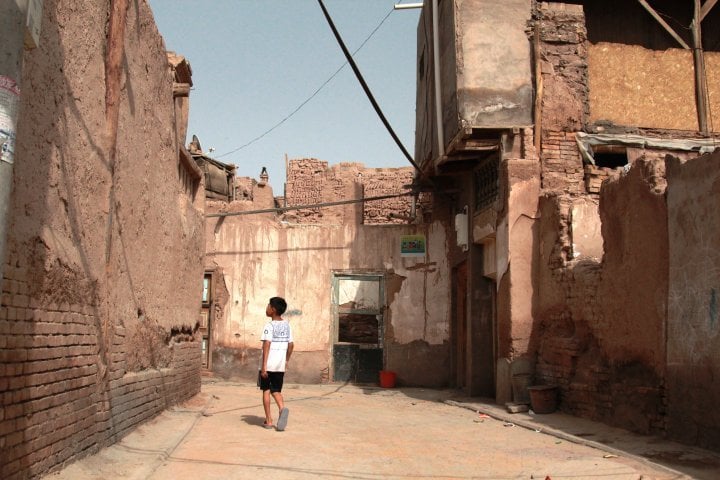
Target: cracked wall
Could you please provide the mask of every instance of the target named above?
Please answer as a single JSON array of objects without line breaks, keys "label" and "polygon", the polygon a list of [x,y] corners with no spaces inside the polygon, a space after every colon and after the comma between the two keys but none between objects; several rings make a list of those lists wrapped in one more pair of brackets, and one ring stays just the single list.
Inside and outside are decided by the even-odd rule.
[{"label": "cracked wall", "polygon": [[[0,478],[34,478],[68,461],[110,444],[167,407],[197,393],[200,387],[200,348],[191,335],[198,316],[203,247],[202,213],[195,197],[199,187],[177,155],[185,140],[178,138],[183,116],[174,109],[173,76],[163,44],[146,1],[128,2],[125,17],[120,2],[73,2],[53,0],[44,3],[40,47],[25,52],[18,136],[0,312],[0,397],[4,414],[0,421]],[[124,40],[109,46],[109,31],[124,22]],[[116,58],[121,44],[119,69],[106,68],[106,56]]]},{"label": "cracked wall", "polygon": [[[281,216],[268,214],[207,219],[207,262],[221,267],[229,295],[222,317],[212,329],[213,370],[224,377],[255,381],[260,356],[259,333],[265,321],[265,307],[269,298],[278,295],[285,297],[289,305],[286,316],[294,327],[295,347],[292,365],[286,376],[289,382],[320,383],[331,379],[333,332],[332,280],[334,272],[379,274],[385,279],[386,297],[384,347],[386,368],[396,371],[400,384],[438,386],[447,384],[447,359],[449,278],[445,226],[437,221],[425,223],[419,206],[415,221],[410,223],[411,199],[402,198],[379,202],[370,206],[361,203],[289,212]],[[291,160],[288,172],[288,204],[303,205],[367,196],[369,192],[398,193],[412,180],[412,169],[370,169],[358,164],[341,164],[329,167],[327,162],[313,159]],[[427,254],[424,259],[400,256],[400,236],[422,234],[427,238]],[[402,215],[401,219],[388,217],[390,212]],[[383,224],[364,224],[370,220]],[[231,204],[224,208],[231,210],[236,208]]]}]

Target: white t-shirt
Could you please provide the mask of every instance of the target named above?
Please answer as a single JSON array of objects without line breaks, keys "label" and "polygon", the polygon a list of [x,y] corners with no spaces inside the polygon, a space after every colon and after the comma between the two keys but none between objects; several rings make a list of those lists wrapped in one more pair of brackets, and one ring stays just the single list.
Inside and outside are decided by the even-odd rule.
[{"label": "white t-shirt", "polygon": [[[284,372],[286,365],[286,353],[288,348],[288,344],[293,341],[292,332],[289,324],[287,320],[274,320],[269,322],[264,326],[261,341],[271,341],[270,350],[268,356],[267,367],[267,371],[278,372]],[[260,368],[262,371],[262,353],[259,361],[261,362]]]}]

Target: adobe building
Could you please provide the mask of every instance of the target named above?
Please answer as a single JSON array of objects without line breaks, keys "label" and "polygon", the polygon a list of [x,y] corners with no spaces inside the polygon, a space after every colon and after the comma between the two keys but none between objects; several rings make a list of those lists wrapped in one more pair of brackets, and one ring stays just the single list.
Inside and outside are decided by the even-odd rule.
[{"label": "adobe building", "polygon": [[89,0],[84,2],[44,1],[39,45],[24,52],[12,194],[10,203],[0,313],[0,479],[35,478],[119,440],[136,426],[174,404],[189,398],[200,391],[201,348],[193,333],[198,320],[204,242],[202,174],[184,147],[191,73],[190,64],[180,55],[167,54],[147,2]]},{"label": "adobe building", "polygon": [[720,418],[715,413],[720,391],[711,387],[720,372],[717,295],[720,282],[718,191],[720,153],[698,156],[714,150],[718,141],[712,118],[720,118],[719,12],[711,1],[694,11],[693,2],[573,1],[562,3],[526,0],[426,0],[418,28],[418,74],[415,160],[423,167],[419,180],[456,194],[448,198],[451,210],[447,239],[453,310],[449,328],[451,381],[471,394],[495,397],[498,402],[527,401],[527,387],[534,384],[558,387],[560,409],[638,431],[657,433],[705,447],[720,449]]},{"label": "adobe building", "polygon": [[378,384],[380,370],[394,371],[397,384],[441,387],[449,384],[449,322],[450,314],[446,224],[432,220],[431,199],[410,189],[414,175],[412,168],[371,169],[357,163],[341,163],[330,167],[326,161],[309,158],[288,161],[286,193],[276,199],[268,182],[268,173],[263,169],[259,180],[238,177],[234,201],[207,201],[205,279],[203,325],[206,330],[205,362],[221,377],[256,381],[260,358],[260,333],[266,320],[265,308],[271,296],[286,297],[289,307],[285,317],[291,321],[296,346],[286,380],[299,383],[344,382]]}]

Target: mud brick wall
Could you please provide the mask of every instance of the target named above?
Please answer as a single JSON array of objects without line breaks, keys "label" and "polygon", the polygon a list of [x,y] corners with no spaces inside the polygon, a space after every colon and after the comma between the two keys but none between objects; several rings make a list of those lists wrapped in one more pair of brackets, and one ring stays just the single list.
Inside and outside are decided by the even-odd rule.
[{"label": "mud brick wall", "polygon": [[574,194],[585,194],[585,179],[582,159],[575,138],[575,132],[543,132],[541,148],[542,168],[542,185],[544,190]]},{"label": "mud brick wall", "polygon": [[[8,208],[7,247],[4,256],[0,324],[0,479],[38,478],[68,462],[106,446],[165,407],[195,394],[200,386],[200,346],[191,336],[200,312],[204,233],[202,188],[188,188],[184,159],[178,155],[185,140],[177,137],[180,127],[173,94],[173,77],[164,44],[146,1],[129,2],[124,42],[108,42],[109,2],[98,0],[75,2],[53,0],[44,2],[41,38],[38,48],[25,51],[12,194]],[[123,88],[114,89],[105,68],[106,54],[121,44],[124,48],[119,73]],[[105,109],[105,95],[118,109],[116,122]],[[116,144],[104,140],[116,136]]]},{"label": "mud brick wall", "polygon": [[234,181],[235,189],[235,201],[252,201],[253,197],[254,189],[257,182],[253,178],[249,177],[235,177]]},{"label": "mud brick wall", "polygon": [[[312,158],[292,160],[288,164],[286,191],[288,206],[308,205],[345,200],[397,194],[407,190],[406,186],[412,183],[415,171],[410,167],[398,168],[365,168],[361,163],[345,163],[329,166],[328,162]],[[411,196],[355,204],[291,211],[286,214],[287,219],[301,223],[336,223],[351,222],[371,225],[384,224],[407,224],[411,211]],[[432,202],[424,195],[420,203],[427,212]]]},{"label": "mud brick wall", "polygon": [[590,194],[599,195],[603,182],[610,178],[616,178],[622,173],[622,166],[618,169],[614,169],[585,164],[584,169],[585,176],[584,177],[586,191]]},{"label": "mud brick wall", "polygon": [[600,212],[605,246],[603,259],[574,259],[572,253],[573,238],[569,225],[574,199],[568,195],[548,195],[541,199],[540,252],[539,288],[540,292],[537,308],[538,329],[536,378],[539,382],[561,386],[561,408],[565,411],[644,433],[665,433],[667,405],[665,390],[664,339],[665,312],[661,307],[667,296],[667,211],[663,161],[639,159],[625,176],[609,179],[603,186],[600,195]]},{"label": "mud brick wall", "polygon": [[[412,183],[414,176],[414,168],[407,168],[384,169],[366,169],[362,177],[364,198],[389,195],[394,195],[407,190],[406,186]],[[412,197],[407,196],[363,203],[363,224],[406,224],[411,213],[411,207]]]},{"label": "mud brick wall", "polygon": [[545,190],[575,194],[585,193],[582,161],[575,140],[574,132],[582,130],[589,114],[587,47],[587,34],[582,6],[544,2],[539,4],[536,21],[539,38],[539,64],[542,84],[541,109],[541,147],[542,185]]},{"label": "mud brick wall", "polygon": [[94,452],[118,440],[141,423],[156,415],[169,406],[190,398],[200,391],[200,377],[201,351],[199,342],[191,341],[170,344],[167,367],[133,373],[126,372],[125,328],[115,328],[112,353],[103,355],[109,360],[106,365],[98,359],[104,346],[99,333],[99,306],[85,303],[71,304],[66,302],[47,304],[32,293],[29,270],[16,257],[5,265],[0,311],[0,404],[3,413],[0,417],[0,479],[33,478],[80,456]]},{"label": "mud brick wall", "polygon": [[[332,171],[328,166],[328,162],[312,158],[290,160],[288,164],[286,186],[286,200],[288,206],[311,205],[347,198],[344,194],[344,184],[336,178]],[[342,222],[344,218],[344,210],[342,206],[336,207],[316,208],[304,210],[297,210],[289,212],[288,217],[299,223],[323,223]]]}]

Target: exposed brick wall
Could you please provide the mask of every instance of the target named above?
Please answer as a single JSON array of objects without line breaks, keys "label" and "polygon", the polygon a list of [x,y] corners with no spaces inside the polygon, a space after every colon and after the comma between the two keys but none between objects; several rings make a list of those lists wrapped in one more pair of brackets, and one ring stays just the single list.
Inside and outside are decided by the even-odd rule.
[{"label": "exposed brick wall", "polygon": [[540,37],[540,72],[543,84],[541,125],[542,129],[541,141],[542,185],[545,190],[575,194],[585,193],[582,159],[575,141],[575,132],[583,129],[589,113],[589,102],[587,76],[587,34],[582,6],[556,3],[540,3],[536,20]]},{"label": "exposed brick wall", "polygon": [[253,197],[254,189],[257,183],[253,178],[249,177],[235,177],[234,181],[235,187],[235,201],[252,201]]},{"label": "exposed brick wall", "polygon": [[[328,166],[328,162],[312,158],[293,160],[288,163],[286,189],[286,199],[288,206],[311,205],[325,202],[331,198],[335,200],[342,198],[342,182],[337,181]],[[291,211],[290,216],[300,223],[321,223],[335,220],[341,222],[344,218],[342,207],[320,208]]]},{"label": "exposed brick wall", "polygon": [[[406,190],[413,180],[415,171],[411,168],[398,168],[394,169],[367,169],[362,177],[364,198],[397,194]],[[406,224],[411,213],[412,196],[405,196],[377,201],[365,202],[363,206],[363,224]]]},{"label": "exposed brick wall", "polygon": [[575,138],[575,132],[544,132],[542,143],[542,184],[544,190],[574,194],[580,194],[585,193],[583,162]]},{"label": "exposed brick wall", "polygon": [[619,176],[621,170],[602,167],[598,167],[590,164],[584,164],[584,170],[585,188],[589,194],[599,195],[603,182],[610,178],[615,178]]},{"label": "exposed brick wall", "polygon": [[[200,391],[200,342],[171,343],[168,368],[126,373],[124,327],[116,328],[108,356],[110,361],[106,368],[99,360],[98,306],[66,303],[43,305],[30,293],[28,269],[14,258],[5,265],[0,314],[0,401],[3,410],[0,419],[0,478],[7,479],[36,477],[61,464],[115,442],[139,424],[156,415],[169,406],[188,399]],[[99,380],[105,367],[108,371],[105,380]]]},{"label": "exposed brick wall", "polygon": [[[198,318],[201,296],[204,197],[187,158],[181,152],[182,115],[176,112],[171,67],[147,2],[129,2],[121,75],[133,91],[111,89],[104,81],[109,1],[89,0],[80,3],[45,1],[40,46],[24,53],[21,106],[11,200],[8,208],[7,247],[4,253],[0,310],[0,479],[35,478],[111,443],[160,410],[200,391],[200,342],[186,340]],[[118,121],[107,121],[104,103],[96,101],[111,92],[118,109]],[[114,148],[102,140],[111,129],[118,134]],[[134,335],[144,327],[156,332],[155,336]]]},{"label": "exposed brick wall", "polygon": [[[328,162],[310,158],[291,160],[288,165],[286,190],[288,206],[308,205],[345,200],[397,194],[406,191],[414,177],[414,171],[411,167],[397,168],[365,168],[361,163],[345,163],[329,166]],[[299,223],[339,223],[348,222],[368,224],[408,224],[410,220],[412,197],[408,196],[356,204],[301,210],[289,212],[285,217]],[[423,212],[427,213],[430,209],[431,202],[427,195],[421,195],[419,203]]]},{"label": "exposed brick wall", "polygon": [[541,201],[541,250],[540,295],[537,311],[539,326],[536,374],[538,383],[559,385],[562,394],[561,408],[567,412],[645,433],[664,433],[666,422],[666,397],[663,370],[663,317],[656,307],[667,290],[663,264],[667,261],[665,200],[664,195],[665,185],[662,161],[637,160],[627,175],[614,178],[604,185],[600,200],[605,254],[602,262],[592,259],[574,259],[570,212],[573,207],[573,196],[566,194],[545,196]]}]

